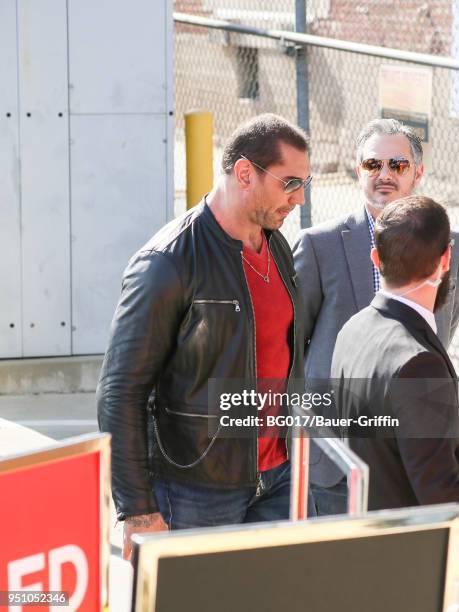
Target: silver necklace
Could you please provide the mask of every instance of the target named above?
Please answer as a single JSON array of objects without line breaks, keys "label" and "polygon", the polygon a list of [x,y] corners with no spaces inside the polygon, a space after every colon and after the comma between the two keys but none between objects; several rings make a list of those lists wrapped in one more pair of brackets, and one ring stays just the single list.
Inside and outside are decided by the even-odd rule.
[{"label": "silver necklace", "polygon": [[244,256],[242,250],[241,252],[241,256],[244,261],[248,264],[253,271],[261,277],[262,277],[265,282],[269,284],[270,260],[270,254],[269,247],[267,247],[268,259],[267,267],[267,271],[266,275],[264,275],[257,270]]}]

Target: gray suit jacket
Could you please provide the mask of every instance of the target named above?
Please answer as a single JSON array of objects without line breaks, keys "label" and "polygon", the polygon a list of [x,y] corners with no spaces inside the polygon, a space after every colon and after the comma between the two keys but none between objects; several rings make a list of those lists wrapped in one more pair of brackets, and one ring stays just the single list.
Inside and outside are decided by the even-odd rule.
[{"label": "gray suit jacket", "polygon": [[[371,243],[364,206],[344,218],[333,220],[302,231],[293,248],[295,265],[305,306],[304,318],[305,328],[305,378],[313,388],[318,381],[329,378],[333,352],[337,336],[344,324],[355,314],[370,304],[374,296],[372,264],[370,258]],[[451,287],[448,301],[436,315],[439,338],[447,348],[456,330],[459,318],[459,296],[456,288],[459,260],[459,233],[453,232],[455,240],[451,265]],[[342,475],[315,445],[311,445],[310,481],[320,486],[331,487],[341,479]]]}]

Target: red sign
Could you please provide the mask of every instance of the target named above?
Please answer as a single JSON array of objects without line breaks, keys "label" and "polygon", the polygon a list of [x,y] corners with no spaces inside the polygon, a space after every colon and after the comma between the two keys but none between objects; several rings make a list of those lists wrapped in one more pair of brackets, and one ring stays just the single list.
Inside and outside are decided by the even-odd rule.
[{"label": "red sign", "polygon": [[9,608],[15,612],[31,610],[73,610],[96,612],[102,609],[101,587],[103,583],[102,572],[103,523],[101,519],[101,454],[99,451],[57,458],[3,472],[0,461],[0,591],[65,591],[70,599],[68,607],[56,604],[34,606],[17,604]]}]

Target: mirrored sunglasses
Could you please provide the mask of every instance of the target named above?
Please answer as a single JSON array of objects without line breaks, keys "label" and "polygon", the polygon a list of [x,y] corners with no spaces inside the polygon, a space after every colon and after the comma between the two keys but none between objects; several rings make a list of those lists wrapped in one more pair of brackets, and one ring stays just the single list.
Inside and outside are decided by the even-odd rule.
[{"label": "mirrored sunglasses", "polygon": [[394,157],[396,158],[383,159],[369,158],[364,160],[359,164],[362,170],[371,176],[378,174],[382,169],[385,163],[387,161],[389,170],[398,175],[403,175],[408,171],[411,165],[409,161],[403,157]]}]

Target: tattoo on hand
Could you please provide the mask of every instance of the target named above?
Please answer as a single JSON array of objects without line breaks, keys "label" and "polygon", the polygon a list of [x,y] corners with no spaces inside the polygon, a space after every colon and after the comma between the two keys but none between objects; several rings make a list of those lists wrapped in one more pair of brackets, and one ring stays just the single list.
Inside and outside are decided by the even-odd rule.
[{"label": "tattoo on hand", "polygon": [[148,527],[152,525],[153,521],[153,515],[149,514],[150,515],[140,515],[128,517],[127,516],[126,521],[131,525],[135,527]]}]

